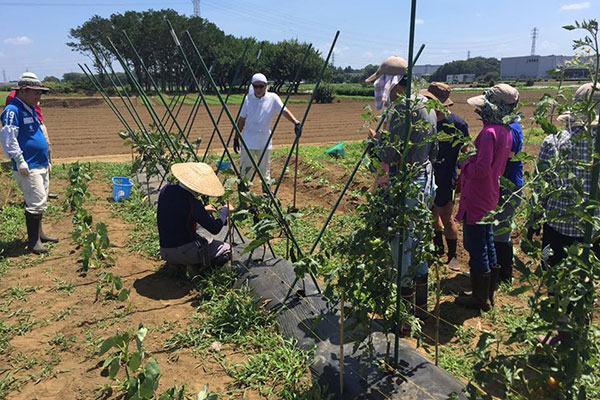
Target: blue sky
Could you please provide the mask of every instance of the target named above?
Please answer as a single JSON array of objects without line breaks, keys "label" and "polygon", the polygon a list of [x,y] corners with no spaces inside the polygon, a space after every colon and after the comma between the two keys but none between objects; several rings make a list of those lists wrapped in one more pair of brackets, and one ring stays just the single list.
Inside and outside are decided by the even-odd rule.
[{"label": "blue sky", "polygon": [[[337,29],[341,32],[335,51],[335,65],[361,67],[369,63],[377,64],[387,56],[393,54],[406,57],[409,25],[410,0],[386,0],[364,1],[342,0],[269,0],[200,0],[201,16],[210,20],[227,33],[237,36],[253,36],[260,40],[275,41],[292,38],[312,43],[323,52],[327,51]],[[516,0],[491,1],[457,0],[417,0],[416,47],[423,43],[427,46],[418,63],[441,64],[448,61],[466,58],[469,50],[472,57],[477,56],[495,57],[529,55],[531,48],[531,31],[536,26],[539,31],[536,53],[542,55],[557,54],[572,55],[572,40],[581,36],[582,31],[566,32],[561,26],[599,15],[600,6],[596,1]],[[66,45],[69,30],[80,25],[95,14],[107,17],[112,13],[119,13],[129,10],[172,8],[182,14],[191,15],[193,11],[192,0],[0,0],[4,26],[0,40],[0,67],[8,79],[15,79],[26,69],[35,72],[41,77],[52,75],[61,77],[64,72],[78,71],[77,62],[90,62],[85,56],[70,50]]]}]

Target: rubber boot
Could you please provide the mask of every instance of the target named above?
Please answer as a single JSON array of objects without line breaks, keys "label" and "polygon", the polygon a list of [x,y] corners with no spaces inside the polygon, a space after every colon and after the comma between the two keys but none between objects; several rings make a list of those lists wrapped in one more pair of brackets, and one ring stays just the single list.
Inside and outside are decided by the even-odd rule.
[{"label": "rubber boot", "polygon": [[[413,315],[415,314],[414,300],[414,296],[415,292],[413,287],[407,287],[401,286],[401,297],[404,304],[408,309],[409,313]],[[402,323],[400,327],[400,333],[402,336],[406,336],[410,335],[410,326],[404,323]]]},{"label": "rubber boot", "polygon": [[56,243],[60,240],[58,238],[49,236],[44,233],[42,220],[43,218],[43,214],[40,214],[40,240],[43,242],[47,242]]},{"label": "rubber boot", "polygon": [[498,242],[494,242],[496,251],[497,261],[500,267],[499,280],[505,282],[511,282],[512,278],[513,270],[513,248],[511,242]]},{"label": "rubber boot", "polygon": [[471,309],[477,309],[485,311],[489,311],[490,307],[488,300],[490,288],[490,272],[485,273],[483,274],[475,272],[471,269],[472,295],[470,296],[460,296],[456,298],[455,303],[460,306]]},{"label": "rubber boot", "polygon": [[450,239],[446,238],[446,241],[448,249],[448,259],[447,264],[450,264],[453,259],[456,259],[457,255],[456,250],[457,252],[457,239]]},{"label": "rubber boot", "polygon": [[25,213],[27,233],[28,239],[28,243],[27,247],[29,251],[36,254],[40,254],[48,252],[47,248],[43,246],[40,239],[41,223],[41,214],[32,214],[26,211]]},{"label": "rubber boot", "polygon": [[489,292],[488,299],[491,306],[494,307],[494,294],[498,287],[501,270],[501,267],[498,265],[494,265],[496,266],[491,266],[490,277]]},{"label": "rubber boot", "polygon": [[445,251],[444,247],[443,238],[443,231],[435,231],[434,234],[433,241],[436,255],[441,256],[443,255]]},{"label": "rubber boot", "polygon": [[423,275],[415,277],[415,309],[416,316],[422,320],[426,320],[428,317],[427,308],[428,290],[427,292],[428,284],[428,275]]}]

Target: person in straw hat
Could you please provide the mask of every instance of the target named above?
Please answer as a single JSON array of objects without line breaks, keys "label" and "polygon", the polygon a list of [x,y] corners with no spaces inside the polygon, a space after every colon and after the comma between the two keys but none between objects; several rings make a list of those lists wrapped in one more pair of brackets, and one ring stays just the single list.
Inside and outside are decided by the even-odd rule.
[{"label": "person in straw hat", "polygon": [[[581,242],[584,237],[584,226],[586,222],[571,214],[568,218],[563,217],[568,213],[568,209],[574,206],[577,199],[581,193],[577,193],[575,187],[583,188],[583,197],[585,202],[589,195],[591,183],[591,168],[576,167],[589,164],[590,147],[594,144],[589,142],[585,132],[587,117],[568,111],[559,116],[557,120],[565,125],[565,129],[556,135],[548,135],[544,140],[539,150],[537,166],[542,178],[547,181],[551,188],[560,189],[559,195],[550,196],[545,202],[546,216],[555,215],[543,225],[542,242],[542,249],[552,249],[552,253],[544,261],[544,265],[549,268],[557,264],[568,255],[564,249],[576,242]],[[580,86],[575,92],[573,98],[575,102],[587,101],[591,96],[596,101],[600,99],[600,85],[593,90],[593,83],[587,83]],[[597,135],[598,115],[592,123],[592,135]],[[594,250],[600,258],[600,247],[598,241],[594,246]],[[595,209],[596,217],[600,217],[600,209]],[[550,174],[549,168],[555,166]],[[545,255],[550,253],[544,250]]]},{"label": "person in straw hat", "polygon": [[459,207],[455,219],[463,222],[463,244],[469,255],[469,263],[472,293],[459,296],[455,303],[464,307],[488,311],[493,303],[494,293],[497,288],[500,268],[497,264],[492,227],[492,223],[482,223],[483,216],[496,208],[499,198],[499,177],[503,174],[512,147],[512,135],[505,118],[512,115],[519,99],[519,92],[508,84],[497,84],[481,95],[470,98],[466,102],[473,107],[483,122],[483,126],[474,143],[477,152],[461,164],[460,189],[461,194]]},{"label": "person in straw hat", "polygon": [[421,89],[420,94],[441,104],[442,109],[435,109],[437,120],[437,133],[444,132],[445,135],[438,139],[438,151],[436,159],[433,164],[436,187],[437,185],[432,211],[433,215],[434,243],[437,254],[441,256],[445,253],[443,236],[445,236],[448,251],[447,262],[453,269],[457,266],[456,253],[458,237],[458,229],[453,218],[454,204],[454,192],[457,176],[457,162],[463,139],[469,137],[468,124],[458,115],[449,111],[449,107],[455,103],[450,99],[451,87],[445,83],[439,82],[432,82],[427,89]]},{"label": "person in straw hat", "polygon": [[[418,165],[420,172],[413,182],[421,189],[424,200],[429,202],[433,199],[435,187],[432,164],[437,152],[437,143],[429,139],[436,134],[436,116],[433,110],[427,110],[425,106],[427,99],[422,95],[413,96],[412,127],[410,134],[410,145],[404,160],[395,146],[384,146],[381,133],[371,132],[379,146],[383,147],[377,156],[387,177],[377,183],[385,190],[386,178],[395,176],[408,165]],[[387,125],[389,133],[389,141],[394,144],[399,144],[404,134],[405,111],[405,103],[396,103],[390,111],[388,107],[406,93],[407,79],[406,75],[408,64],[402,57],[392,56],[385,59],[374,74],[367,78],[365,82],[373,82],[374,87],[375,107],[378,112],[391,111],[386,116],[389,120]],[[409,304],[415,304],[418,314],[425,315],[422,311],[427,309],[427,291],[428,269],[427,261],[414,266],[416,238],[410,227],[407,239],[401,243],[400,234],[395,235],[391,241],[392,257],[397,258],[399,246],[402,246],[401,294]],[[417,199],[405,199],[408,206],[417,205]]]},{"label": "person in straw hat", "polygon": [[47,206],[50,164],[48,150],[48,142],[45,136],[40,119],[34,109],[39,104],[41,95],[49,90],[45,87],[35,74],[26,71],[19,79],[17,85],[13,88],[16,92],[15,98],[4,109],[0,117],[2,121],[2,128],[0,132],[0,140],[4,153],[11,159],[14,178],[17,182],[23,194],[25,202],[25,216],[27,231],[27,247],[29,251],[38,254],[49,251],[42,242],[57,242],[58,239],[45,234],[42,225],[42,218]]},{"label": "person in straw hat", "polygon": [[195,232],[198,224],[212,234],[218,234],[226,223],[229,209],[226,205],[222,207],[217,218],[213,218],[209,213],[216,210],[212,206],[203,204],[196,196],[200,195],[218,197],[224,195],[224,188],[211,167],[204,163],[195,163],[190,162],[173,164],[170,169],[172,174],[180,182],[176,184],[168,184],[160,191],[157,210],[157,221],[159,236],[161,258],[171,264],[206,267],[221,266],[229,260],[231,252],[229,244],[215,240],[208,240]]}]

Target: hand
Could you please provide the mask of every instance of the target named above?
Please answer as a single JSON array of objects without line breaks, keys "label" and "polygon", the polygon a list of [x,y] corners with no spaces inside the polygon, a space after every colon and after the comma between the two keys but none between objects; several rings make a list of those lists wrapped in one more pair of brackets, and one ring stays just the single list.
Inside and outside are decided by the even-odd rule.
[{"label": "hand", "polygon": [[370,128],[369,127],[368,138],[370,139],[375,138],[377,134],[377,133],[374,129]]},{"label": "hand", "polygon": [[236,154],[238,154],[240,150],[240,145],[239,140],[236,136],[234,139],[233,145],[233,149]]},{"label": "hand", "polygon": [[296,136],[300,136],[302,132],[302,127],[301,123],[297,121],[294,125],[294,131]]},{"label": "hand", "polygon": [[209,204],[204,207],[205,211],[210,212],[215,212],[217,211],[215,207],[213,205]]},{"label": "hand", "polygon": [[17,169],[19,173],[22,177],[27,177],[30,173],[29,167],[22,154],[21,154],[14,158],[14,160],[17,165]]}]

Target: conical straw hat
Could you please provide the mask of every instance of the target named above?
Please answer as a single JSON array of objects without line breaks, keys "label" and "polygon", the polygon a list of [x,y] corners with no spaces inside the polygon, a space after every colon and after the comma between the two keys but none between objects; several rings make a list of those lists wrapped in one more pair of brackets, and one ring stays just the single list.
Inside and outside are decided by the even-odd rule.
[{"label": "conical straw hat", "polygon": [[204,163],[195,163],[189,162],[187,163],[177,163],[172,165],[170,169],[172,174],[184,185],[188,188],[199,194],[216,197],[222,196],[225,191],[220,181],[210,166]]}]

